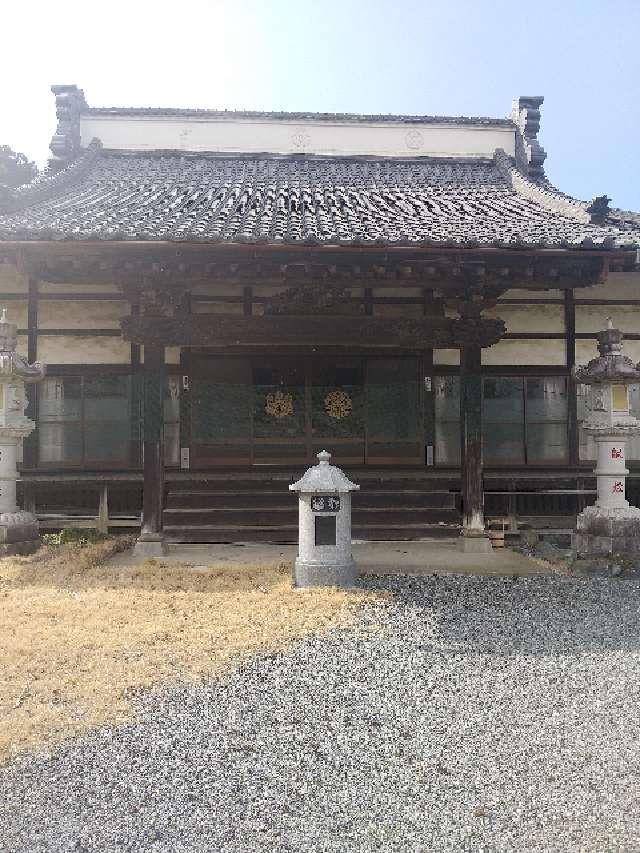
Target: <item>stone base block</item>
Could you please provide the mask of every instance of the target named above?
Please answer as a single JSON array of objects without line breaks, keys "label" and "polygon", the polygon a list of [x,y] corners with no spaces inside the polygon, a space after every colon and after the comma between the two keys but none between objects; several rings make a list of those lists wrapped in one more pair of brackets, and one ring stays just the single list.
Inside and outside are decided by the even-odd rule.
[{"label": "stone base block", "polygon": [[635,559],[640,557],[640,509],[633,507],[610,509],[591,505],[578,515],[574,543],[574,548],[578,559],[603,558],[611,556],[619,556]]},{"label": "stone base block", "polygon": [[309,561],[302,561],[298,558],[295,562],[293,584],[294,588],[304,588],[322,586],[357,587],[358,573],[354,560],[344,564],[328,564]]},{"label": "stone base block", "polygon": [[38,522],[34,514],[19,510],[15,512],[0,513],[0,556],[22,555],[33,553],[41,544]]},{"label": "stone base block", "polygon": [[162,534],[141,534],[137,540],[133,550],[135,556],[146,558],[164,557],[167,553],[166,543]]},{"label": "stone base block", "polygon": [[461,550],[466,553],[485,554],[491,553],[493,549],[489,538],[483,534],[475,535],[463,535],[461,538]]},{"label": "stone base block", "polygon": [[38,550],[38,549],[42,544],[41,538],[16,542],[9,544],[0,544],[0,557],[16,556],[18,555],[22,556],[31,554]]}]

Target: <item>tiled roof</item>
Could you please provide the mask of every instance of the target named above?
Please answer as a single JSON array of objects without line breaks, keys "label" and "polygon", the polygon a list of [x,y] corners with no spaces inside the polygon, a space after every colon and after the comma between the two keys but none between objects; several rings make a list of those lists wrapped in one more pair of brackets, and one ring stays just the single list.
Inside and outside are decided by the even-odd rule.
[{"label": "tiled roof", "polygon": [[136,154],[105,152],[96,144],[68,168],[17,192],[0,215],[0,239],[149,240],[274,243],[312,241],[329,244],[342,243],[568,246],[594,245],[610,247],[640,243],[638,223],[614,213],[601,224],[593,224],[586,204],[565,197],[548,185],[537,184],[523,177],[506,155],[497,151],[495,160],[339,158],[330,157],[181,154],[175,152]]}]

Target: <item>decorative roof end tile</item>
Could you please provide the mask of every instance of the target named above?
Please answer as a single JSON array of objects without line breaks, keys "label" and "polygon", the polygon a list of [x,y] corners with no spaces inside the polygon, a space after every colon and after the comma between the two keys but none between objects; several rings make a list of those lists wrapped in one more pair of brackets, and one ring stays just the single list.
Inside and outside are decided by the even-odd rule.
[{"label": "decorative roof end tile", "polygon": [[88,108],[83,91],[73,84],[71,85],[55,85],[50,88],[56,98],[56,115],[58,122],[56,130],[50,144],[50,149],[53,155],[49,162],[49,168],[53,171],[58,171],[66,166],[73,160],[80,150],[80,114]]},{"label": "decorative roof end tile", "polygon": [[516,163],[521,172],[534,181],[544,180],[545,176],[543,165],[547,155],[537,139],[540,126],[540,107],[544,100],[544,96],[522,96],[513,102],[511,118],[517,126],[516,145]]}]

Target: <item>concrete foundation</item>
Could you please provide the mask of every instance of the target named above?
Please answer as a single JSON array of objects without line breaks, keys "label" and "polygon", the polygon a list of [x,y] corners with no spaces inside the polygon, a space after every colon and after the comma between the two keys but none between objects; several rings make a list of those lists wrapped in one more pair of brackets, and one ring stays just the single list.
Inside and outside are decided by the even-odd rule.
[{"label": "concrete foundation", "polygon": [[[547,574],[553,570],[542,562],[507,548],[493,550],[490,554],[464,554],[457,540],[434,539],[418,541],[398,541],[353,543],[353,556],[358,568],[358,574],[406,574],[418,576],[428,574],[460,574],[509,577]],[[271,566],[281,563],[294,563],[298,546],[256,543],[216,544],[168,544],[163,563],[170,565],[177,563],[190,565],[196,570],[206,571],[213,568],[232,572],[262,565]],[[108,565],[121,567],[141,565],[145,558],[134,553],[132,549],[109,558]]]}]

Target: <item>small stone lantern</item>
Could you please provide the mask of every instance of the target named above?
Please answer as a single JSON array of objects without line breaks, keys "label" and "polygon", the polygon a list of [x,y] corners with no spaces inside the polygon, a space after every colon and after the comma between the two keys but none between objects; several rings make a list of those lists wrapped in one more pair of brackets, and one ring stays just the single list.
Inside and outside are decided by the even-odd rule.
[{"label": "small stone lantern", "polygon": [[25,554],[35,550],[40,544],[38,522],[33,514],[19,509],[16,504],[16,494],[18,443],[33,432],[36,424],[25,416],[25,383],[33,383],[43,380],[46,371],[45,366],[38,362],[30,366],[24,358],[16,353],[17,329],[16,325],[7,321],[7,312],[4,308],[0,317],[0,555]]},{"label": "small stone lantern", "polygon": [[594,437],[597,449],[597,463],[595,471],[597,482],[597,499],[595,505],[588,507],[578,515],[575,542],[577,557],[632,556],[640,555],[640,509],[630,505],[625,496],[625,482],[627,474],[625,449],[627,438],[640,434],[640,422],[629,414],[629,402],[628,385],[640,383],[640,370],[630,359],[622,354],[622,333],[613,327],[609,317],[606,330],[597,334],[600,357],[591,360],[586,366],[575,368],[575,381],[589,386],[587,400],[588,417],[583,424],[584,431]]},{"label": "small stone lantern", "polygon": [[288,487],[299,494],[299,548],[294,569],[294,587],[329,586],[351,587],[356,585],[357,573],[351,550],[351,501],[350,492],[361,488],[349,480],[341,469],[330,464],[331,454],[324,450],[316,455],[320,463],[308,469],[300,480]]}]

